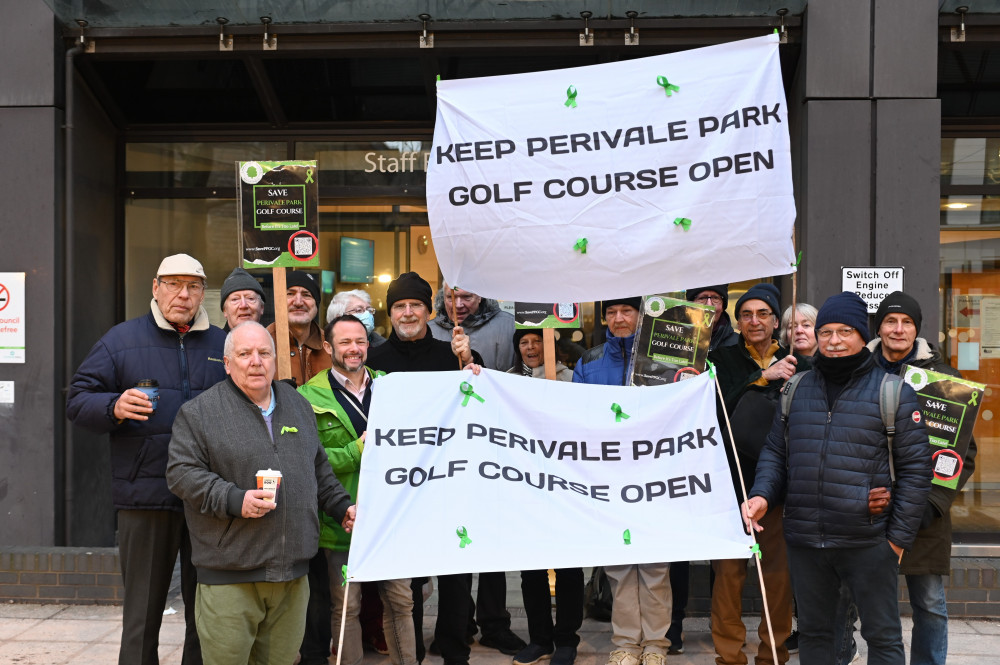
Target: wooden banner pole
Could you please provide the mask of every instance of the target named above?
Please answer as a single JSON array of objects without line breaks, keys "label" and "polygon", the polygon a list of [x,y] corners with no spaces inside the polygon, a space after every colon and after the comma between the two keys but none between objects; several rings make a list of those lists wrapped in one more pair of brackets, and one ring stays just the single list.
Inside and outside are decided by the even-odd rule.
[{"label": "wooden banner pole", "polygon": [[543,336],[545,378],[549,380],[557,380],[556,370],[555,335],[555,330],[551,328],[544,328],[542,332]]},{"label": "wooden banner pole", "polygon": [[290,355],[290,348],[288,322],[286,276],[284,267],[272,267],[275,323],[275,333],[277,360],[277,380],[292,378]]}]

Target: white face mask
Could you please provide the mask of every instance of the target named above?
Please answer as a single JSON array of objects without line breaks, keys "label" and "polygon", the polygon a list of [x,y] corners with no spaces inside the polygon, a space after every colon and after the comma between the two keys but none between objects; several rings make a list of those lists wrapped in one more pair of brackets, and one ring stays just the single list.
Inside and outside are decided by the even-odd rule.
[{"label": "white face mask", "polygon": [[374,318],[372,312],[365,311],[355,315],[363,324],[368,334],[372,333],[374,329]]}]

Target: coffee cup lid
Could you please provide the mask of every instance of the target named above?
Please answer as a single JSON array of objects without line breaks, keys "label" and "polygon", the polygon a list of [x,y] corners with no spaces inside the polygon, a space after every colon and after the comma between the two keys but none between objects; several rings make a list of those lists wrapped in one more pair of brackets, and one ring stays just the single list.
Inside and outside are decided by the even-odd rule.
[{"label": "coffee cup lid", "polygon": [[283,477],[280,471],[269,468],[265,470],[259,470],[256,475],[260,476]]}]

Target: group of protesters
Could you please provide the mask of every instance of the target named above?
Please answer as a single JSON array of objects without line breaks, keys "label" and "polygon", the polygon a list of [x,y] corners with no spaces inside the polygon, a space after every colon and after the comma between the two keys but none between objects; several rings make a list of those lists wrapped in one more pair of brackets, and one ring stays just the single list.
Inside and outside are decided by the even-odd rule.
[{"label": "group of protesters", "polygon": [[[120,665],[155,665],[162,614],[178,554],[186,621],[184,665],[327,663],[334,647],[345,665],[359,665],[363,657],[362,606],[375,607],[378,638],[394,665],[415,665],[430,651],[449,665],[467,664],[474,639],[513,657],[513,665],[574,664],[584,607],[584,570],[556,569],[554,618],[547,570],[521,571],[521,587],[528,624],[527,643],[511,630],[504,572],[480,573],[475,600],[471,574],[438,575],[439,612],[431,644],[424,646],[423,609],[427,578],[342,585],[341,572],[347,562],[371,399],[381,373],[493,369],[543,379],[547,361],[560,381],[629,386],[628,370],[642,305],[639,296],[601,302],[606,339],[569,366],[546,356],[541,331],[519,328],[497,302],[446,284],[436,293],[418,273],[403,273],[389,284],[384,302],[391,327],[387,338],[376,333],[371,298],[362,290],[336,293],[319,326],[320,285],[306,272],[288,272],[286,291],[291,379],[276,381],[276,328],[260,326],[266,295],[258,280],[239,267],[225,279],[220,296],[226,331],[211,325],[203,306],[207,278],[201,263],[184,253],[163,258],[154,278],[149,313],[115,326],[96,343],[73,378],[67,400],[67,415],[77,425],[110,434],[113,496],[125,593]],[[912,388],[895,380],[895,413],[884,416],[885,382],[907,364],[958,375],[920,334],[921,305],[905,292],[884,298],[870,328],[866,304],[854,293],[833,294],[819,309],[800,303],[781,312],[779,290],[760,282],[739,295],[730,319],[727,284],[690,289],[685,299],[715,308],[709,357],[718,378],[720,423],[733,423],[726,451],[747,531],[756,535],[770,619],[760,624],[756,663],[781,665],[798,649],[802,663],[848,663],[856,656],[855,620],[869,648],[869,663],[905,663],[897,596],[898,574],[905,575],[914,622],[910,663],[944,663],[947,652],[947,612],[942,576],[949,574],[952,502],[974,469],[975,443],[970,444],[957,489],[931,484],[931,450]],[[690,565],[675,562],[605,567],[612,594],[610,665],[663,665],[669,655],[682,653]],[[711,632],[719,665],[747,664],[742,603],[748,560],[712,561]],[[259,485],[258,471],[281,471],[277,490]]]}]

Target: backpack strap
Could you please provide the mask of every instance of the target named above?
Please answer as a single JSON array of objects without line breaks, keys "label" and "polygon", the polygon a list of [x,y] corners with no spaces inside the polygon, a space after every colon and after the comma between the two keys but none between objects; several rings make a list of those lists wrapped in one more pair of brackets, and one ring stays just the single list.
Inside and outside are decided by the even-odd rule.
[{"label": "backpack strap", "polygon": [[894,485],[896,477],[894,467],[894,452],[893,447],[895,431],[895,417],[900,403],[903,380],[898,375],[886,373],[881,380],[879,392],[879,404],[881,417],[885,428],[889,453],[889,464],[891,481]]},{"label": "backpack strap", "polygon": [[811,370],[795,374],[787,380],[781,390],[780,401],[780,405],[781,419],[784,427],[786,470],[788,465],[788,454],[789,442],[787,424],[793,397],[798,385],[803,377]]}]

